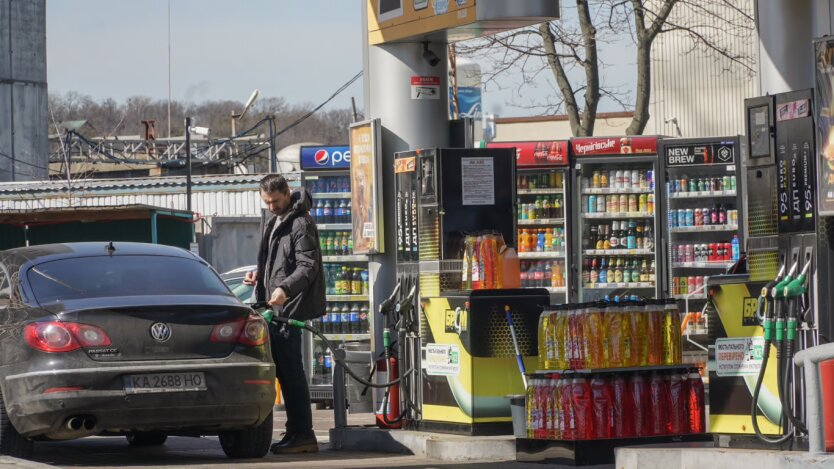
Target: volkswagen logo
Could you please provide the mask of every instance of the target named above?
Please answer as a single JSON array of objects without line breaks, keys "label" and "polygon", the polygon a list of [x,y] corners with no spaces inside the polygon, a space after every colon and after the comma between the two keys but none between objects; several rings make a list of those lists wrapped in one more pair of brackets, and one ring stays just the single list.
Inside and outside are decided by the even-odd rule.
[{"label": "volkswagen logo", "polygon": [[153,339],[158,342],[163,343],[167,341],[171,338],[172,333],[170,327],[164,323],[159,322],[151,325],[150,329],[150,333]]}]

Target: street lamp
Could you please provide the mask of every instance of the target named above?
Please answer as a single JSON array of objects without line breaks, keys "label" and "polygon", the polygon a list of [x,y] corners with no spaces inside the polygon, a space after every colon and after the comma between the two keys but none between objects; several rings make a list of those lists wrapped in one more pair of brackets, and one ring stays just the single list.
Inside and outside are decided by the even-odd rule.
[{"label": "street lamp", "polygon": [[[250,96],[245,105],[243,111],[239,114],[233,111],[231,114],[231,134],[233,139],[237,136],[236,125],[238,120],[241,120],[252,106],[259,96],[259,90],[255,89]],[[270,146],[269,169],[270,173],[275,173],[277,166],[274,137],[275,129],[275,116],[271,114],[267,117],[269,126]]]},{"label": "street lamp", "polygon": [[231,130],[232,137],[236,136],[236,121],[243,118],[259,96],[259,90],[255,89],[250,96],[245,106],[243,111],[239,114],[235,113],[235,111],[232,111],[231,116]]}]

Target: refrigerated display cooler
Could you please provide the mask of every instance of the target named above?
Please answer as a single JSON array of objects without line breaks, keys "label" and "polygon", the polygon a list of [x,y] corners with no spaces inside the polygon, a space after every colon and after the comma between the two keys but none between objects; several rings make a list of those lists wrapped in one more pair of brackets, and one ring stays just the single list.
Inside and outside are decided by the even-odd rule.
[{"label": "refrigerated display cooler", "polygon": [[566,267],[566,259],[571,255],[567,248],[570,244],[567,222],[569,215],[568,194],[570,190],[568,171],[568,140],[556,141],[504,142],[491,142],[487,148],[516,148],[517,225],[516,244],[521,264],[521,288],[546,288],[551,294],[551,301],[555,304],[568,302],[569,272]]},{"label": "refrigerated display cooler", "polygon": [[575,138],[571,140],[572,161],[576,181],[573,199],[573,225],[579,235],[574,242],[575,297],[578,302],[596,301],[608,297],[631,295],[648,298],[660,297],[663,291],[659,273],[663,266],[659,248],[661,225],[657,216],[660,191],[656,179],[659,172],[659,161],[657,155],[657,137],[639,137]]},{"label": "refrigerated display cooler", "polygon": [[[322,332],[332,343],[356,342],[370,350],[370,326],[373,316],[373,300],[369,293],[371,281],[368,255],[353,255],[351,212],[350,153],[348,146],[303,146],[301,152],[302,184],[313,194],[313,205],[311,212],[318,228],[323,262],[323,271],[326,277],[327,309],[323,317],[313,322],[313,326]],[[326,402],[333,400],[331,355],[320,339],[304,330],[303,351],[312,402]]]},{"label": "refrigerated display cooler", "polygon": [[689,139],[662,139],[659,152],[663,156],[665,180],[663,209],[666,213],[664,230],[667,240],[668,292],[679,301],[679,307],[684,315],[688,315],[686,332],[689,339],[703,344],[707,343],[706,316],[704,309],[707,305],[707,278],[724,273],[735,264],[744,248],[742,204],[742,192],[737,185],[741,182],[740,141],[738,137]]}]

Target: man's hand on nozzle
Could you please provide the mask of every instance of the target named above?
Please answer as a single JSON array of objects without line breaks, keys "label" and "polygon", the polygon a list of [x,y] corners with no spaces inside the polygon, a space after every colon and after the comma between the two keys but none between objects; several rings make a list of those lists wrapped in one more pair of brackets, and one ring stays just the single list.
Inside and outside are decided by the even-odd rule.
[{"label": "man's hand on nozzle", "polygon": [[244,278],[243,282],[245,285],[254,286],[256,283],[258,275],[257,276],[257,271],[249,271],[251,272],[247,272]]},{"label": "man's hand on nozzle", "polygon": [[268,302],[269,305],[278,306],[282,306],[286,303],[287,299],[286,293],[284,291],[280,286],[274,290],[270,299]]}]

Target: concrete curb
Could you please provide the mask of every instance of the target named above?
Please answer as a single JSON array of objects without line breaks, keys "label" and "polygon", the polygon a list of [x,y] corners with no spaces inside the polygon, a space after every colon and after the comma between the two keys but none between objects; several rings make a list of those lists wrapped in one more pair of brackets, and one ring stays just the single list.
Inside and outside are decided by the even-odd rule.
[{"label": "concrete curb", "polygon": [[338,450],[382,452],[405,454],[411,454],[433,460],[462,462],[460,461],[515,461],[516,457],[515,439],[512,435],[478,437],[402,430],[389,430],[372,427],[346,427],[330,429],[330,441],[331,449]]},{"label": "concrete curb", "polygon": [[0,456],[0,468],[5,469],[55,469],[56,466],[49,465],[32,461],[6,456]]},{"label": "concrete curb", "polygon": [[787,451],[733,449],[721,448],[663,448],[630,447],[615,449],[616,469],[700,469],[706,467],[754,467],[758,469],[820,469],[834,467],[834,454],[813,454],[805,452]]}]

